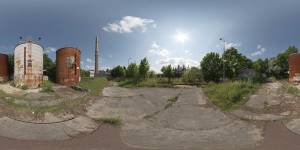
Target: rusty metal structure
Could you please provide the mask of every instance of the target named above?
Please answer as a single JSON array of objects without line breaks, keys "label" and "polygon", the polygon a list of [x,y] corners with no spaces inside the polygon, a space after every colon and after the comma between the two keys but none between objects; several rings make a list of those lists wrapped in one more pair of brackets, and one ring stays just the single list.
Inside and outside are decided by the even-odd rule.
[{"label": "rusty metal structure", "polygon": [[0,53],[0,82],[4,82],[8,80],[8,55]]},{"label": "rusty metal structure", "polygon": [[14,82],[17,87],[20,87],[25,86],[28,88],[37,88],[41,86],[43,82],[43,47],[37,43],[31,40],[28,40],[18,43],[14,51]]},{"label": "rusty metal structure", "polygon": [[65,48],[61,48],[56,51],[56,82],[60,84],[66,85],[73,84],[79,82],[81,78],[80,75],[80,57],[81,53],[79,49],[71,47],[63,47]]},{"label": "rusty metal structure", "polygon": [[290,54],[288,59],[289,67],[289,81],[295,83],[300,83],[300,54],[298,53],[293,53],[295,54]]}]

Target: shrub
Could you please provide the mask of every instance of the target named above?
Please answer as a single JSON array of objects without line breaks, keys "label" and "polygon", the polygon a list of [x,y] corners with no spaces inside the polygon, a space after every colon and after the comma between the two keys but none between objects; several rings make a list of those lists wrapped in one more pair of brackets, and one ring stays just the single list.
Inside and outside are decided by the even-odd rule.
[{"label": "shrub", "polygon": [[199,84],[202,80],[202,75],[200,69],[196,68],[197,67],[192,67],[192,68],[185,71],[182,77],[183,82],[193,84]]},{"label": "shrub", "polygon": [[44,81],[42,85],[42,92],[54,92],[53,87],[53,83],[49,81]]}]

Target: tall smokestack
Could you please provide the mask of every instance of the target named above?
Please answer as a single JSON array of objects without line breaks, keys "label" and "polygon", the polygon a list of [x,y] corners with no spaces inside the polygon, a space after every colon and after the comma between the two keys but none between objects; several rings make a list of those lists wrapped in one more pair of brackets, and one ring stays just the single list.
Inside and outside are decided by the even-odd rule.
[{"label": "tall smokestack", "polygon": [[96,39],[95,43],[96,41],[95,46],[95,71],[94,69],[95,76],[94,74],[95,78],[98,74],[98,71],[99,67],[98,69],[99,61],[98,63],[99,55],[99,42],[98,35],[97,34]]}]

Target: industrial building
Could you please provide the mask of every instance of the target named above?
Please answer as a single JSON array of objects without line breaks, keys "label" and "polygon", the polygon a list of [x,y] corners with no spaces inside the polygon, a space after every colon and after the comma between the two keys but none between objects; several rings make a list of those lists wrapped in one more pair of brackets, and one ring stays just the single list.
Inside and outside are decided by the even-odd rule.
[{"label": "industrial building", "polygon": [[300,83],[300,55],[299,53],[295,53],[290,55],[289,56],[288,60],[289,66],[289,81],[295,83]]},{"label": "industrial building", "polygon": [[27,40],[22,42],[18,43],[14,51],[14,82],[17,87],[21,87],[25,86],[28,88],[37,88],[41,86],[43,82],[43,47],[37,43],[32,41],[33,40]]},{"label": "industrial building", "polygon": [[58,49],[56,52],[56,82],[60,84],[69,85],[67,84],[72,84],[76,83],[80,81],[80,57],[81,53],[79,49],[71,47],[63,47],[65,48]]},{"label": "industrial building", "polygon": [[0,53],[0,82],[4,82],[8,80],[8,55]]}]

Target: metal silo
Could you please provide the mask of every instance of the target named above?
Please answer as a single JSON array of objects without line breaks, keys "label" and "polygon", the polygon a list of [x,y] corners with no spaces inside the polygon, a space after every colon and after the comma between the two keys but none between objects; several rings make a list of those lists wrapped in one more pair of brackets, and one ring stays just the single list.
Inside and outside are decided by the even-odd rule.
[{"label": "metal silo", "polygon": [[289,65],[289,81],[292,82],[300,82],[300,54],[296,53],[289,55],[288,61]]},{"label": "metal silo", "polygon": [[29,40],[29,41],[22,42],[18,44],[17,45],[14,51],[14,82],[17,87],[25,86],[29,88],[35,88],[40,87],[43,81],[43,47],[40,45],[34,42]]},{"label": "metal silo", "polygon": [[0,82],[4,82],[8,80],[8,55],[0,53]]},{"label": "metal silo", "polygon": [[57,83],[66,85],[67,84],[71,84],[76,83],[80,81],[80,55],[81,53],[79,49],[71,47],[67,47],[59,49],[56,52],[56,81]]}]

